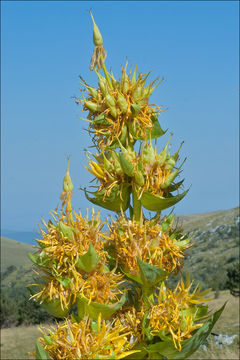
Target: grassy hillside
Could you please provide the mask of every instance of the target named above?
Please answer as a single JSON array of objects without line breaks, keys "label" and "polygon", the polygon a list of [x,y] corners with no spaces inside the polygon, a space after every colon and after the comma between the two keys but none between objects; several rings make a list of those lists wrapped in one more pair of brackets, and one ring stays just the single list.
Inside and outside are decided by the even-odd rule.
[{"label": "grassy hillside", "polygon": [[1,237],[1,288],[7,290],[10,295],[15,296],[17,295],[18,291],[24,289],[29,282],[31,282],[32,277],[31,262],[27,255],[28,253],[33,251],[33,246],[10,239]]},{"label": "grassy hillside", "polygon": [[9,266],[14,265],[18,267],[26,265],[30,266],[30,261],[27,256],[27,252],[32,251],[32,246],[27,244],[3,237],[1,237],[1,272],[4,272]]},{"label": "grassy hillside", "polygon": [[185,231],[189,231],[192,236],[191,242],[192,246],[187,252],[188,255],[185,259],[184,273],[190,272],[192,277],[203,284],[207,284],[214,289],[218,288],[222,289],[226,280],[226,270],[232,262],[239,261],[239,208],[235,208],[230,210],[212,212],[208,213],[188,215],[178,217],[178,221],[182,226]]},{"label": "grassy hillside", "polygon": [[[34,359],[34,357],[29,355],[29,352],[33,351],[35,342],[38,337],[41,336],[38,326],[22,327],[13,328],[3,329],[1,335],[1,360],[14,359]],[[218,310],[227,299],[228,302],[223,314],[214,328],[213,331],[218,334],[222,334],[230,336],[239,334],[239,308],[238,299],[230,295],[228,291],[220,292],[219,298],[212,301],[211,307]],[[238,346],[239,338],[235,338],[233,344],[229,345],[224,345],[221,349],[215,344],[213,336],[210,335],[207,350],[200,348],[190,359],[194,360],[203,359],[226,359],[231,360],[239,358]],[[49,329],[49,326],[45,327]]]}]

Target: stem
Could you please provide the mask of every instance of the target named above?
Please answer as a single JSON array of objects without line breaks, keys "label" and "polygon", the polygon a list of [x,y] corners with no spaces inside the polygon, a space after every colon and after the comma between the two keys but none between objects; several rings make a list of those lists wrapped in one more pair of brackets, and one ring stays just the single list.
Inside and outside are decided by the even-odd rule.
[{"label": "stem", "polygon": [[142,215],[142,207],[140,199],[139,201],[138,199],[136,191],[133,189],[132,193],[133,205],[133,217],[135,221],[139,222]]}]

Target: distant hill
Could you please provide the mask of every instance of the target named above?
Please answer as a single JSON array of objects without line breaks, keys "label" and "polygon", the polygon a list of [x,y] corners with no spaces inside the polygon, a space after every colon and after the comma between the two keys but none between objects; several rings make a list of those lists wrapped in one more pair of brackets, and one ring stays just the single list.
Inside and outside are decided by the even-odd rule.
[{"label": "distant hill", "polygon": [[190,272],[196,283],[198,281],[203,284],[207,284],[214,289],[218,288],[222,289],[226,281],[226,270],[232,262],[239,261],[239,207],[228,210],[221,210],[213,212],[180,216],[177,218],[177,222],[183,227],[184,231],[191,233],[192,238],[191,242],[193,246],[187,251],[188,256],[185,259],[185,265],[183,269],[184,273]]},{"label": "distant hill", "polygon": [[39,234],[37,232],[23,231],[18,231],[5,229],[1,229],[1,236],[11,239],[33,245],[35,244],[34,238],[39,238]]},{"label": "distant hill", "polygon": [[[239,259],[239,208],[229,209],[206,213],[176,216],[176,222],[182,227],[185,232],[190,232],[192,237],[191,242],[193,246],[187,251],[187,255],[185,259],[184,273],[190,272],[193,279],[205,285],[206,284],[213,288],[218,287],[222,288],[226,280],[226,269],[230,264]],[[23,288],[28,284],[32,282],[32,276],[31,263],[27,255],[28,252],[34,252],[34,247],[31,245],[2,237],[1,240],[1,286],[9,291],[10,294],[17,294],[18,290]],[[35,234],[34,238],[40,238],[38,234]]]}]

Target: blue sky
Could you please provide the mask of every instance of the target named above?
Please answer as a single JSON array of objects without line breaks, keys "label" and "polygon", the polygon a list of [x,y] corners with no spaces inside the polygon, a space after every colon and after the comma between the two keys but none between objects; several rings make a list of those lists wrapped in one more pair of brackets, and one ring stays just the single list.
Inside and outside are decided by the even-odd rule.
[{"label": "blue sky", "polygon": [[[176,1],[111,2],[49,1],[2,1],[1,5],[2,11],[2,123],[2,147],[1,160],[2,182],[2,228],[34,231],[42,217],[48,219],[50,210],[56,208],[62,188],[62,179],[65,173],[67,155],[71,154],[70,171],[74,185],[73,206],[85,213],[86,206],[92,208],[79,188],[88,184],[92,177],[85,169],[86,161],[83,149],[91,145],[85,123],[78,119],[80,108],[76,106],[71,96],[80,95],[78,75],[82,75],[89,84],[97,85],[96,76],[88,70],[93,49],[91,19],[86,10],[92,8],[95,19],[101,30],[107,52],[106,67],[112,67],[117,78],[120,74],[120,65],[125,63],[127,56],[131,65],[138,63],[140,73],[152,70],[151,81],[159,75],[167,80],[156,89],[152,97],[152,102],[169,109],[160,116],[161,127],[174,133],[171,149],[177,149],[181,141],[186,141],[180,153],[182,158],[187,157],[183,172],[186,188],[193,185],[186,198],[174,208],[176,214],[194,213],[232,208],[238,205],[238,99],[239,95],[238,50],[238,2],[225,1]],[[158,142],[159,149],[165,144],[168,134]],[[103,210],[103,217],[110,213]]]}]

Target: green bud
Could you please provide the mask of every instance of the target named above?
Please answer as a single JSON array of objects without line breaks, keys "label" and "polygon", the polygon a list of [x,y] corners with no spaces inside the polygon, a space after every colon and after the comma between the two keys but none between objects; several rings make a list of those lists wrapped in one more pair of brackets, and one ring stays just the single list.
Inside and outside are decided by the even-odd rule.
[{"label": "green bud", "polygon": [[171,156],[167,157],[165,168],[166,169],[173,169],[179,157],[179,152],[184,142],[182,142],[179,148],[176,153]]},{"label": "green bud", "polygon": [[120,161],[122,169],[126,175],[127,175],[131,177],[133,177],[134,173],[134,165],[122,154],[124,153],[120,153],[119,156]]},{"label": "green bud", "polygon": [[125,144],[126,139],[127,135],[127,132],[128,130],[126,125],[124,125],[122,132],[122,134],[119,140],[121,144]]},{"label": "green bud", "polygon": [[69,172],[69,158],[67,164],[67,169],[63,182],[63,191],[66,192],[72,192],[73,188],[73,186]]},{"label": "green bud", "polygon": [[157,161],[160,163],[164,163],[167,157],[167,148],[172,137],[172,135],[171,135],[167,143],[164,148],[157,156]]},{"label": "green bud", "polygon": [[160,185],[161,189],[163,189],[163,190],[169,187],[170,185],[174,180],[178,174],[179,172],[179,170],[175,170],[177,171],[174,171],[170,174],[169,175],[163,184]]},{"label": "green bud", "polygon": [[126,113],[128,108],[128,104],[125,97],[119,92],[118,93],[118,97],[117,102],[121,111],[123,112],[121,113]]},{"label": "green bud", "polygon": [[97,99],[98,97],[98,93],[97,89],[94,88],[89,86],[88,89],[93,98]]},{"label": "green bud", "polygon": [[139,64],[137,64],[133,73],[131,80],[131,84],[133,87],[136,83],[136,76],[138,65]]},{"label": "green bud", "polygon": [[89,110],[93,112],[97,112],[100,111],[100,108],[98,104],[96,103],[91,102],[89,101],[85,101],[84,104]]},{"label": "green bud", "polygon": [[133,93],[133,97],[136,103],[141,97],[142,95],[142,88],[141,86],[137,86]]},{"label": "green bud", "polygon": [[98,77],[98,79],[99,87],[104,96],[108,95],[107,94],[107,82],[105,78],[94,68],[95,71]]},{"label": "green bud", "polygon": [[149,144],[146,143],[142,151],[141,155],[141,159],[143,163],[148,163],[152,164],[156,161],[156,157],[154,149],[152,145],[151,140]]},{"label": "green bud", "polygon": [[105,98],[106,102],[109,107],[114,107],[116,106],[116,102],[114,97],[112,95],[108,94],[105,96]]},{"label": "green bud", "polygon": [[93,120],[94,124],[105,125],[109,125],[109,123],[106,119],[104,114],[101,114],[99,115]]},{"label": "green bud", "polygon": [[102,156],[103,154],[103,159],[104,167],[107,171],[111,173],[113,171],[114,167],[110,160],[108,159],[107,158],[103,152]]},{"label": "green bud", "polygon": [[118,175],[123,175],[123,173],[120,162],[119,157],[119,156],[116,152],[112,151],[111,153],[114,167],[115,170]]},{"label": "green bud", "polygon": [[127,93],[129,89],[129,80],[127,75],[124,71],[123,78],[123,82],[122,89],[123,93]]},{"label": "green bud", "polygon": [[143,186],[145,183],[145,179],[143,174],[141,170],[140,171],[140,166],[137,166],[137,170],[134,175],[136,183],[140,186]]},{"label": "green bud", "polygon": [[118,114],[117,109],[115,106],[109,106],[111,115],[116,119]]},{"label": "green bud", "polygon": [[98,27],[95,22],[92,14],[90,10],[90,14],[93,22],[93,41],[95,46],[100,46],[104,43],[103,42],[102,36]]}]

